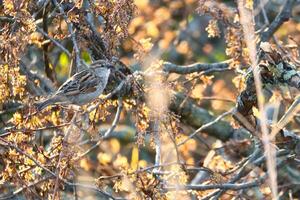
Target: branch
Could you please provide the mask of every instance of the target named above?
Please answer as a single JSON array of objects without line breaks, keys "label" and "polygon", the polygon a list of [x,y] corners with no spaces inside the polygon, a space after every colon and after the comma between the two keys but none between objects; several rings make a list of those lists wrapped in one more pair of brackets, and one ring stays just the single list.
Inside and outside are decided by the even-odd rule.
[{"label": "branch", "polygon": [[[107,59],[107,53],[106,46],[107,46],[97,29],[94,22],[94,16],[92,13],[88,13],[88,11],[85,17],[85,20],[87,23],[91,31],[92,32],[84,35],[84,36],[87,41],[89,41],[89,48],[91,52],[92,57],[96,60],[101,59]],[[90,9],[90,5],[89,1],[85,1],[84,6],[84,7],[86,10]]]},{"label": "branch", "polygon": [[114,197],[108,193],[103,191],[99,189],[95,186],[84,184],[78,183],[74,183],[68,182],[67,185],[72,187],[74,186],[83,188],[88,190],[92,190],[97,192],[101,194],[102,195],[104,196],[101,198],[116,200],[127,200],[124,198],[118,197]]},{"label": "branch", "polygon": [[[33,161],[36,165],[37,166],[41,168],[50,174],[51,175],[47,178],[53,177],[51,178],[56,178],[63,182],[65,184],[69,186],[75,186],[82,187],[87,189],[94,190],[100,193],[104,196],[108,198],[115,199],[122,199],[113,197],[108,193],[97,188],[93,186],[77,183],[72,183],[56,174],[46,167],[39,163],[39,161],[37,160],[32,156],[25,152],[21,149],[15,145],[10,142],[9,142],[4,139],[3,140],[0,136],[0,145],[4,147],[5,148],[12,148],[16,150],[19,153],[23,155]],[[15,195],[19,193],[19,192],[17,193],[13,195]],[[1,196],[0,200],[2,198]],[[31,186],[26,186],[29,187]],[[22,188],[21,190],[23,190]]]},{"label": "branch", "polygon": [[[256,147],[252,154],[243,162],[241,164],[238,169],[240,170],[227,182],[230,183],[234,183],[238,181],[242,178],[246,176],[253,170],[253,166],[259,166],[266,162],[266,157],[265,155],[261,155],[262,153],[261,148],[260,150],[258,142],[256,139],[255,144],[256,142]],[[288,157],[289,151],[282,149],[284,150],[277,150],[276,155],[278,163],[276,165],[278,169],[283,163],[283,159],[279,159],[279,157],[284,157],[284,159],[288,159]],[[220,189],[211,193],[202,199],[205,200],[211,199],[211,197],[214,197],[214,199],[219,199],[219,197],[227,190],[225,189]],[[285,177],[283,178],[287,178],[283,175],[283,177],[279,172],[279,179]],[[287,164],[287,168],[291,169]],[[284,169],[283,169],[285,171],[289,171]]]},{"label": "branch", "polygon": [[32,156],[28,154],[18,147],[10,142],[9,142],[4,139],[3,140],[0,136],[0,141],[3,143],[0,143],[1,146],[8,148],[12,148],[14,149],[19,153],[25,156],[34,162],[37,166],[41,168],[53,176],[57,177],[56,176],[56,174],[49,169],[40,164],[39,161],[38,161]]},{"label": "branch", "polygon": [[13,18],[9,16],[0,16],[0,22],[7,22],[11,23],[15,22],[14,18]]},{"label": "branch", "polygon": [[232,59],[217,63],[206,64],[208,63],[195,63],[190,65],[184,66],[177,65],[169,62],[165,62],[163,65],[163,70],[168,73],[187,74],[197,72],[201,72],[209,70],[209,72],[220,71],[224,71],[229,69],[229,64],[233,61],[231,60]]},{"label": "branch", "polygon": [[[161,156],[162,152],[161,145],[162,147],[161,141],[159,125],[159,119],[155,119],[154,122],[153,128],[154,134],[155,152],[155,166],[157,166],[161,165]],[[159,168],[155,168],[154,173],[155,173],[159,172]]]},{"label": "branch", "polygon": [[94,149],[99,146],[104,139],[109,138],[110,134],[113,132],[117,125],[119,121],[122,109],[123,109],[123,103],[121,98],[119,98],[118,102],[118,106],[116,114],[113,122],[110,128],[104,133],[103,137],[100,138],[98,142],[82,154],[79,156],[78,160],[83,157],[89,153]]},{"label": "branch", "polygon": [[279,131],[283,129],[290,121],[299,110],[300,98],[300,96],[298,96],[294,101],[292,104],[281,118],[278,122],[279,123],[275,124],[271,132],[271,139],[273,139]]},{"label": "branch", "polygon": [[[116,200],[125,200],[124,198],[116,197],[114,197],[107,193],[101,190],[94,186],[85,184],[78,183],[74,183],[66,181],[65,184],[70,187],[74,187],[74,186],[83,188],[88,190],[92,190],[97,192],[102,195],[106,198]],[[56,177],[49,175],[51,176],[47,176],[41,179],[29,184],[26,186],[20,188],[16,190],[11,194],[6,196],[0,196],[0,200],[3,200],[12,199],[17,195],[24,191],[24,190],[28,188],[33,187],[41,183],[50,179],[52,179]]]},{"label": "branch", "polygon": [[[217,119],[206,110],[198,106],[192,99],[188,98],[181,93],[174,92],[174,97],[171,102],[169,109],[180,116],[181,116],[181,121],[194,128],[197,129],[206,124],[211,122]],[[132,88],[134,83],[138,82],[138,84],[143,85],[144,76],[149,75],[142,72],[136,71],[131,76],[127,76],[126,80],[123,80],[112,93],[108,95],[105,99],[108,99],[115,96],[125,96],[132,97],[132,90],[129,88]],[[229,123],[225,121],[218,119],[216,123],[209,124],[209,126],[201,128],[201,130],[215,137],[224,141],[229,139],[235,131]],[[90,111],[96,108],[94,105],[87,109]],[[242,132],[248,135],[248,132],[243,129]]]},{"label": "branch", "polygon": [[69,20],[67,16],[64,11],[64,10],[57,1],[58,0],[54,0],[52,1],[59,10],[61,14],[62,14],[65,21],[67,25],[69,34],[70,34],[73,45],[73,47],[75,52],[75,56],[76,66],[74,70],[72,66],[71,72],[72,70],[71,76],[74,73],[76,73],[81,65],[80,64],[80,53],[78,45],[76,39],[75,35],[75,31],[73,29],[73,23],[71,22],[69,22]]},{"label": "branch", "polygon": [[261,41],[263,41],[264,42],[269,40],[272,36],[285,21],[288,21],[291,16],[293,6],[295,2],[295,0],[286,0],[286,2],[283,7],[282,10],[278,14],[267,30],[261,34]]},{"label": "branch", "polygon": [[[38,96],[44,94],[46,93],[44,92],[52,92],[56,89],[55,88],[51,80],[44,76],[39,74],[40,73],[33,72],[29,70],[25,63],[21,60],[19,64],[20,72],[24,75],[26,75],[28,82],[28,88],[32,93],[33,94]],[[40,82],[40,87],[36,86],[36,84],[34,83],[37,78]]]},{"label": "branch", "polygon": [[179,190],[195,190],[200,191],[214,189],[234,190],[240,190],[258,186],[263,183],[264,179],[265,181],[266,176],[263,176],[253,181],[242,183],[238,183],[234,184],[230,183],[221,184],[209,185],[189,185],[177,186],[165,187],[164,189],[168,191]]},{"label": "branch", "polygon": [[71,53],[57,41],[51,37],[45,32],[40,28],[37,26],[36,27],[37,31],[38,31],[43,35],[49,39],[51,41],[64,52],[69,56],[67,57],[71,57]]},{"label": "branch", "polygon": [[[46,75],[52,82],[57,83],[57,80],[55,72],[55,68],[50,67],[49,51],[49,44],[51,43],[44,43],[42,46],[44,63],[45,71]],[[42,16],[43,23],[42,24],[43,31],[46,33],[48,33],[48,11],[47,6],[48,8],[48,3],[46,3],[43,9]],[[47,38],[44,34],[44,40],[45,42]]]},{"label": "branch", "polygon": [[[170,106],[170,110],[181,116],[181,120],[187,124],[197,129],[205,124],[206,124],[210,123],[216,119],[213,115],[212,115],[206,110],[200,107],[193,103],[193,101],[189,98],[182,104],[185,98],[184,94],[179,93],[175,93],[173,101],[172,101]],[[206,127],[201,128],[201,131],[208,133],[208,134],[224,141],[229,139],[233,134],[234,133],[234,129],[232,127],[228,122],[219,120],[215,123],[213,123]]]},{"label": "branch", "polygon": [[[59,154],[59,158],[57,164],[55,172],[57,175],[54,187],[53,196],[53,198],[56,198],[56,196],[59,184],[59,178],[61,169],[60,164],[61,166],[61,162],[65,153],[64,151],[67,151],[68,143],[68,139],[71,133],[71,130],[72,126],[75,126],[76,116],[77,118],[77,113],[76,111],[73,115],[72,119],[71,119],[69,127],[67,129],[63,139],[62,144],[61,150]],[[59,192],[58,194],[58,198],[60,198],[59,196]]]},{"label": "branch", "polygon": [[222,114],[216,118],[212,121],[203,125],[195,131],[187,138],[183,141],[178,144],[178,146],[180,146],[184,144],[193,137],[197,134],[204,130],[205,129],[215,124],[221,120],[221,119],[230,114],[232,114],[233,110],[233,109],[230,110]]},{"label": "branch", "polygon": [[[243,177],[247,175],[250,171],[249,169],[252,167],[249,168],[250,164],[254,162],[261,154],[261,150],[260,149],[257,141],[254,142],[256,142],[254,151],[253,152],[244,162],[242,162],[238,172],[237,171],[236,175],[229,180],[228,183],[234,183],[241,179]],[[202,199],[205,200],[211,199],[211,197],[216,196],[218,197],[222,195],[225,191],[226,190],[219,189],[207,195]]]},{"label": "branch", "polygon": [[26,189],[37,185],[43,182],[48,180],[49,179],[53,178],[53,176],[47,176],[43,178],[27,185],[28,186],[24,186],[16,190],[11,194],[3,196],[0,196],[0,200],[3,200],[12,199],[17,195],[22,192]]}]

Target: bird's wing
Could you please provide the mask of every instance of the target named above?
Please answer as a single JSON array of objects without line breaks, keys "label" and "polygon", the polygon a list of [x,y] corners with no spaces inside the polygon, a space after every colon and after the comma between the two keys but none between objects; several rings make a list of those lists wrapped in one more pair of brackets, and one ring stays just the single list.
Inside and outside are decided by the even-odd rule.
[{"label": "bird's wing", "polygon": [[56,94],[59,95],[72,96],[80,94],[85,94],[93,92],[97,90],[97,86],[100,82],[101,81],[99,77],[90,70],[88,69],[75,74],[62,85],[58,90]]}]

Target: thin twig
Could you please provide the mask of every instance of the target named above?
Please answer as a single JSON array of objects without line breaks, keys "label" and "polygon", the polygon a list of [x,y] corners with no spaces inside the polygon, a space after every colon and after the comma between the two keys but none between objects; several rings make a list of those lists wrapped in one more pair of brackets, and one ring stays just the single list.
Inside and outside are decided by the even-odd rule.
[{"label": "thin twig", "polygon": [[70,34],[74,49],[75,53],[76,68],[75,72],[78,72],[79,68],[81,65],[80,53],[78,45],[76,40],[75,31],[73,29],[73,23],[71,22],[69,22],[69,20],[66,14],[61,6],[57,1],[58,0],[52,0],[57,8],[58,8],[61,14],[62,14],[65,21],[67,25],[69,34]]},{"label": "thin twig", "polygon": [[[253,152],[245,161],[246,162],[241,163],[241,165],[240,169],[233,178],[232,178],[227,182],[232,184],[234,183],[241,179],[241,178],[245,176],[250,172],[247,167],[256,160],[261,153],[261,151],[260,149],[257,141],[254,142],[256,142],[254,151]],[[210,197],[216,197],[213,199],[218,199],[225,191],[226,190],[219,189],[205,196],[202,200],[207,200],[212,198]]]},{"label": "thin twig", "polygon": [[236,103],[236,100],[228,98],[224,98],[215,96],[207,97],[209,96],[202,96],[204,97],[195,98],[195,100],[200,100],[198,101],[205,100],[220,101],[230,102],[232,103]]},{"label": "thin twig", "polygon": [[261,177],[260,177],[257,179],[256,180],[243,183],[233,183],[235,184],[229,183],[222,184],[208,185],[185,185],[174,186],[169,186],[162,188],[165,189],[166,191],[181,190],[195,190],[200,191],[214,189],[234,190],[239,190],[246,189],[260,185],[265,180],[266,176],[265,175]]},{"label": "thin twig", "polygon": [[290,122],[290,121],[300,108],[299,106],[300,104],[300,97],[299,95],[288,109],[286,112],[281,118],[276,125],[274,125],[272,130],[271,133],[271,139],[275,139],[274,138],[279,131],[283,129],[286,125],[286,124]]},{"label": "thin twig", "polygon": [[[25,132],[40,131],[52,129],[60,128],[70,125],[70,122],[66,122],[68,123],[59,124],[61,125],[47,126],[39,128],[31,129],[24,129],[26,128],[20,129],[15,129],[15,127],[10,127],[7,129],[4,130],[8,131],[0,135],[0,137],[5,137],[11,134],[11,133],[20,132],[27,133]],[[80,121],[75,122],[77,123]]]},{"label": "thin twig", "polygon": [[117,111],[115,117],[111,126],[104,134],[99,140],[97,143],[87,150],[82,154],[80,155],[78,159],[83,157],[89,153],[94,149],[99,146],[104,139],[109,138],[109,137],[116,127],[119,121],[121,113],[123,107],[123,103],[121,98],[119,98],[118,101],[118,106]]},{"label": "thin twig", "polygon": [[201,127],[196,130],[191,134],[183,141],[178,144],[177,146],[180,146],[184,144],[189,140],[194,137],[194,136],[202,131],[207,128],[213,125],[221,120],[221,119],[230,114],[232,114],[232,113],[234,109],[233,107],[232,109],[226,112],[225,112],[212,121],[201,126]]},{"label": "thin twig", "polygon": [[[86,185],[77,183],[75,184],[68,181],[60,177],[59,178],[59,174],[57,175],[53,172],[44,166],[39,163],[34,157],[25,152],[21,149],[15,145],[11,143],[0,137],[0,145],[6,148],[12,148],[14,149],[21,154],[33,161],[36,165],[37,166],[41,168],[47,172],[55,178],[61,181],[65,184],[71,186],[76,186],[94,190],[106,196],[107,197],[114,199],[121,199],[119,198],[115,198],[106,192],[103,191],[93,186]],[[24,190],[22,188],[17,194],[19,193]],[[14,197],[16,195],[15,193]]]},{"label": "thin twig", "polygon": [[[157,166],[161,165],[161,143],[160,130],[159,132],[160,128],[159,119],[155,119],[154,122],[153,129],[154,135],[155,151],[155,166]],[[159,168],[155,168],[155,172],[153,173],[157,173],[159,170]]]},{"label": "thin twig", "polygon": [[56,174],[47,168],[42,165],[32,156],[28,154],[21,149],[15,145],[11,143],[0,137],[0,141],[4,143],[5,144],[0,143],[1,146],[8,148],[8,147],[11,148],[15,149],[18,152],[25,156],[31,160],[38,166],[50,174],[56,177]]},{"label": "thin twig", "polygon": [[56,169],[57,178],[56,178],[54,190],[53,195],[54,200],[56,198],[56,194],[58,189],[59,182],[60,170],[60,163],[64,155],[63,155],[64,153],[63,152],[67,145],[69,136],[71,132],[71,127],[76,124],[75,123],[77,115],[77,113],[76,111],[73,115],[72,119],[64,137],[62,144],[62,147],[57,164]]},{"label": "thin twig", "polygon": [[5,196],[0,196],[0,200],[4,200],[11,199],[17,195],[22,192],[26,189],[37,185],[43,182],[48,180],[49,179],[53,178],[53,176],[47,176],[43,178],[27,185],[28,186],[24,186],[18,189],[13,192],[12,193],[12,194]]},{"label": "thin twig", "polygon": [[[107,198],[115,200],[124,200],[124,198],[116,197],[114,197],[108,193],[101,190],[94,186],[85,184],[77,183],[73,183],[65,180],[64,182],[67,186],[74,187],[79,187],[90,190],[93,190],[101,194]],[[16,190],[11,194],[8,196],[0,196],[0,200],[5,200],[10,199],[19,194],[29,187],[32,187],[37,185],[43,182],[48,180],[49,179],[53,179],[57,177],[53,175],[51,176],[52,175],[48,176],[47,176],[40,180],[39,180],[27,185],[26,187],[22,187]]]},{"label": "thin twig", "polygon": [[71,53],[62,45],[60,43],[50,36],[40,28],[37,26],[36,27],[37,31],[38,31],[43,35],[49,39],[51,41],[64,52],[69,56],[67,57],[71,57]]}]

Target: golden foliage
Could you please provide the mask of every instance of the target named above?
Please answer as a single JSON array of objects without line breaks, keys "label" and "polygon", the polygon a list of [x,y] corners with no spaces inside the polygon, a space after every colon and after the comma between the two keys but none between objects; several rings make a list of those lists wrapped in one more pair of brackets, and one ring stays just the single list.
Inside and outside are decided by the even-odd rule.
[{"label": "golden foliage", "polygon": [[208,26],[207,25],[206,30],[208,33],[208,37],[212,37],[212,38],[216,37],[220,37],[220,32],[217,22],[217,20],[210,20]]},{"label": "golden foliage", "polygon": [[24,97],[25,93],[26,80],[26,76],[22,75],[20,75],[19,68],[14,66],[10,66],[7,64],[0,64],[0,103],[4,103],[10,99],[19,99]]}]

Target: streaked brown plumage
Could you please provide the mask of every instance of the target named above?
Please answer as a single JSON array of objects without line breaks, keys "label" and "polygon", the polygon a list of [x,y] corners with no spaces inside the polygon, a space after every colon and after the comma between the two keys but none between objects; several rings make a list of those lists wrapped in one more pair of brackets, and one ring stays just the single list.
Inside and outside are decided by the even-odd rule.
[{"label": "streaked brown plumage", "polygon": [[96,99],[100,95],[101,95],[107,84],[111,69],[113,68],[113,66],[104,61],[96,61],[87,69],[82,71],[75,74],[71,77],[63,84],[59,88],[51,97],[41,102],[35,104],[38,111],[40,111],[49,105],[56,104],[68,104],[83,105],[88,103]]}]

